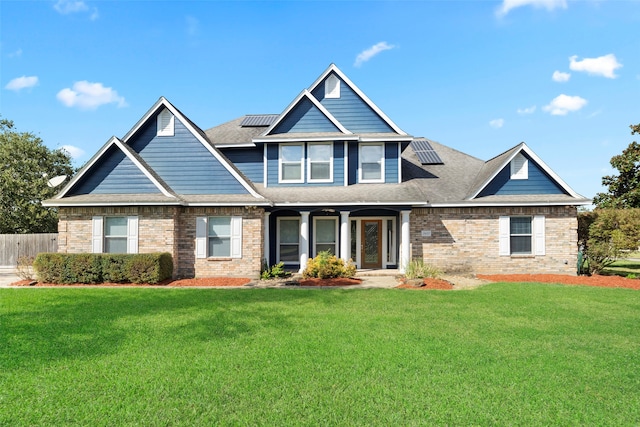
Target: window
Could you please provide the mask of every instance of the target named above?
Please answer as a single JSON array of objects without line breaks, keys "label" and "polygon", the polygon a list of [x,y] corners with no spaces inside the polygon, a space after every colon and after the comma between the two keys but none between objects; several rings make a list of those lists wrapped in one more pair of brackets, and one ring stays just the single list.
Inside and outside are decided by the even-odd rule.
[{"label": "window", "polygon": [[330,251],[333,255],[337,254],[337,218],[315,218],[314,225],[315,247],[315,257],[319,252],[326,251]]},{"label": "window", "polygon": [[515,216],[511,217],[505,216],[499,218],[500,237],[499,238],[499,251],[501,256],[518,255],[545,255],[545,217],[540,214],[535,216]]},{"label": "window", "polygon": [[279,182],[300,183],[304,182],[303,172],[304,144],[280,144],[279,169]]},{"label": "window", "polygon": [[510,164],[511,170],[511,179],[525,180],[528,179],[528,161],[526,157],[522,153],[518,153],[512,160]]},{"label": "window", "polygon": [[340,98],[340,81],[335,74],[331,74],[325,81],[325,98]]},{"label": "window", "polygon": [[213,216],[211,217],[196,217],[196,258],[242,258],[242,217],[238,216]]},{"label": "window", "polygon": [[333,143],[308,143],[308,170],[309,182],[331,182],[333,179],[333,157],[332,153]]},{"label": "window", "polygon": [[300,235],[300,218],[278,218],[278,261],[287,264],[295,264],[299,263]]},{"label": "window", "polygon": [[157,117],[157,136],[174,136],[175,130],[175,118],[168,109],[165,108]]},{"label": "window", "polygon": [[384,182],[384,144],[361,144],[359,152],[359,182]]},{"label": "window", "polygon": [[110,216],[106,217],[100,216],[94,216],[92,219],[92,253],[138,253],[138,216]]}]

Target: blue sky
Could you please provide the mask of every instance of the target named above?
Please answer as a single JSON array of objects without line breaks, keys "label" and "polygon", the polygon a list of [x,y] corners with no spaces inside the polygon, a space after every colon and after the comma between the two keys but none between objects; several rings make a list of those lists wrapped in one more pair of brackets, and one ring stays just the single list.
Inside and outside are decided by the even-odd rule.
[{"label": "blue sky", "polygon": [[427,137],[486,161],[523,141],[575,190],[589,198],[602,191],[601,176],[613,173],[608,161],[633,141],[628,125],[640,123],[640,1],[588,0],[422,1],[284,1],[280,2],[164,1],[92,1],[88,0],[0,1],[0,115],[14,121],[18,130],[36,133],[51,148],[67,147],[80,167],[113,135],[122,137],[160,96],[164,96],[204,130],[245,114],[279,113],[306,88],[333,62],[383,111],[408,134]]}]

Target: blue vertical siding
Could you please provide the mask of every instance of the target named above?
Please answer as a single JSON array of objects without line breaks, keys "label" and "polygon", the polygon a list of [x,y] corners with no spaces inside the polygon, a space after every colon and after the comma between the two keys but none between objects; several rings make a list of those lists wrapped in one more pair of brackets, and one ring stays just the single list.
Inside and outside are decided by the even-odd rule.
[{"label": "blue vertical siding", "polygon": [[338,128],[306,97],[300,101],[272,131],[271,134],[276,134],[302,132],[339,132]]},{"label": "blue vertical siding", "polygon": [[372,109],[346,84],[340,79],[340,98],[325,98],[325,78],[312,92],[313,96],[344,126],[349,130],[355,133],[361,133],[394,132],[392,128]]},{"label": "blue vertical siding", "polygon": [[[267,145],[267,184],[274,187],[278,186],[295,187],[305,186],[306,187],[331,186],[342,186],[344,183],[344,154],[342,141],[333,142],[333,178],[332,182],[318,182],[290,183],[283,184],[278,182],[278,171],[279,149],[279,144],[272,143]],[[305,181],[308,181],[309,177],[307,167],[307,148],[305,144],[305,158],[304,163]]]},{"label": "blue vertical siding", "polygon": [[246,148],[221,148],[220,150],[248,179],[255,183],[261,183],[264,181],[263,154],[263,146],[259,145],[258,147]]},{"label": "blue vertical siding", "polygon": [[67,195],[72,195],[91,194],[147,194],[160,193],[160,191],[150,180],[117,146],[113,145],[107,151],[92,167]]},{"label": "blue vertical siding", "polygon": [[528,179],[524,180],[514,180],[510,179],[510,165],[508,165],[500,171],[478,196],[479,197],[494,195],[513,195],[536,194],[567,194],[562,188],[533,161],[523,153],[528,160]]},{"label": "blue vertical siding", "polygon": [[349,143],[348,150],[348,185],[357,184],[358,180],[359,148],[358,150],[359,144],[357,143]]},{"label": "blue vertical siding", "polygon": [[142,127],[132,139],[129,144],[170,187],[179,194],[244,194],[249,193],[241,184],[196,138],[176,117],[175,124],[175,135],[171,137],[156,137],[156,121],[154,116]]}]

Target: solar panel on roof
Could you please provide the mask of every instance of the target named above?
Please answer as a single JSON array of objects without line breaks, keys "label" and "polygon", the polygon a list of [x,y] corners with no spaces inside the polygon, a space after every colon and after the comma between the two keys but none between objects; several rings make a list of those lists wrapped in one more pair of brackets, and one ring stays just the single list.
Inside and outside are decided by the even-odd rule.
[{"label": "solar panel on roof", "polygon": [[420,161],[422,165],[429,164],[442,164],[444,163],[437,153],[430,144],[428,140],[424,139],[415,139],[411,142],[411,146]]},{"label": "solar panel on roof", "polygon": [[264,115],[249,115],[245,116],[240,125],[240,126],[245,127],[263,127],[270,126],[276,120],[278,116],[273,114],[266,114]]}]

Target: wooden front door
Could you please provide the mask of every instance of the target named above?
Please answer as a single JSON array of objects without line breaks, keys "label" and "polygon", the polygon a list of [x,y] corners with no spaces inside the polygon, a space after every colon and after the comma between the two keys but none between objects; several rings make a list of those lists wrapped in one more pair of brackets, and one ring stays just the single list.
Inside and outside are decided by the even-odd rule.
[{"label": "wooden front door", "polygon": [[382,220],[362,220],[361,225],[361,268],[366,269],[382,268]]}]

